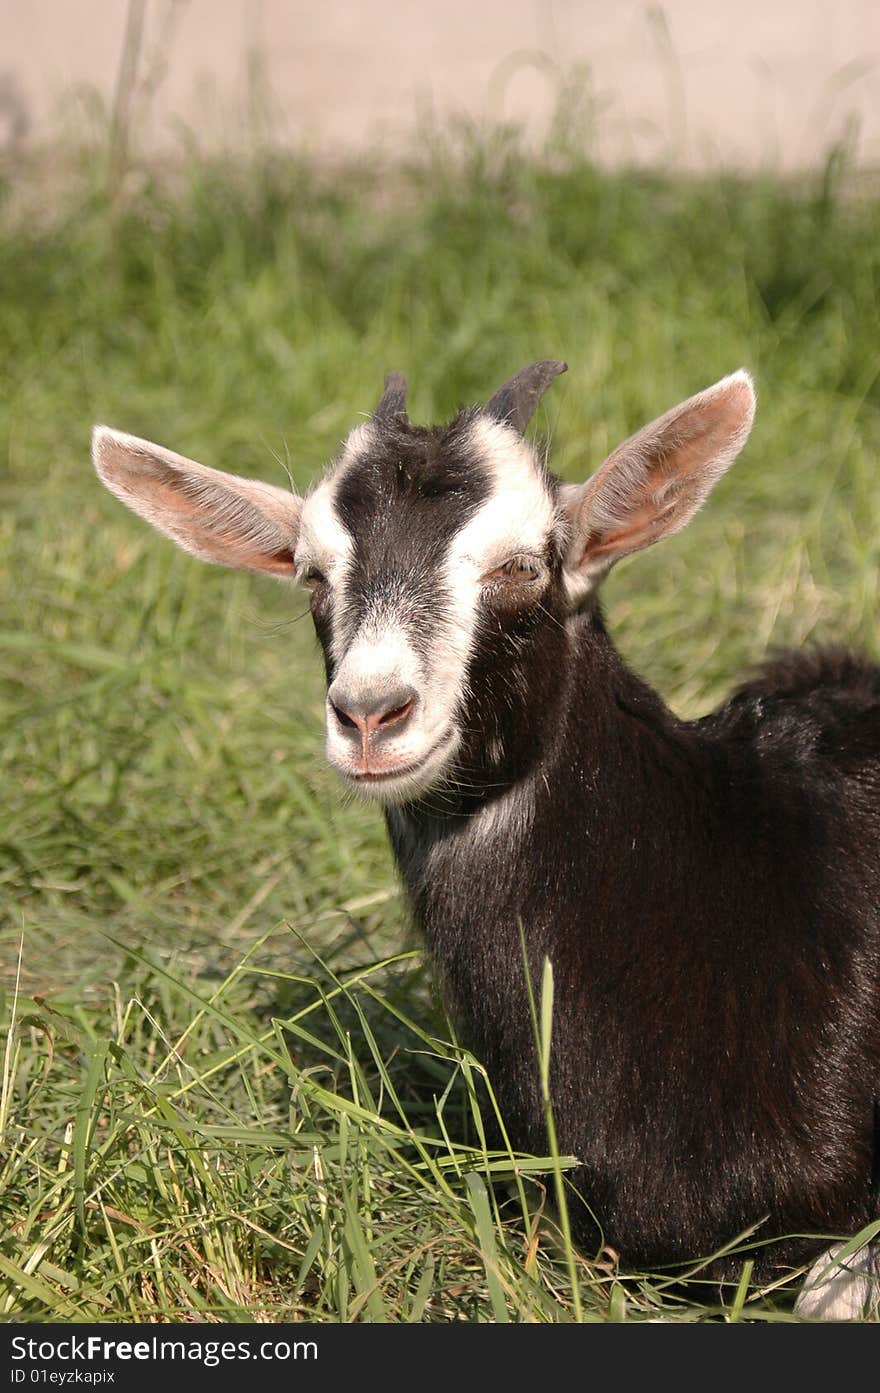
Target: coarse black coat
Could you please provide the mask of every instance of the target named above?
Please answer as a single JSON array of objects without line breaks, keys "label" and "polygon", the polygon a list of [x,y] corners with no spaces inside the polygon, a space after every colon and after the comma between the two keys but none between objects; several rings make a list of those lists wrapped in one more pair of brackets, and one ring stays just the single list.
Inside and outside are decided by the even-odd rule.
[{"label": "coarse black coat", "polygon": [[[386,806],[389,832],[415,917],[466,1041],[486,1063],[514,1146],[544,1153],[548,1140],[521,948],[536,984],[549,957],[555,983],[550,1085],[559,1147],[578,1157],[573,1232],[586,1252],[610,1244],[628,1267],[652,1268],[708,1257],[757,1225],[756,1273],[810,1258],[832,1235],[850,1235],[880,1215],[880,669],[841,651],[794,652],[769,664],[715,713],[684,723],[621,661],[605,629],[594,589],[615,559],[683,527],[746,440],[755,404],[750,379],[740,371],[675,408],[619,447],[581,489],[561,486],[530,456],[550,517],[543,556],[488,555],[475,587],[464,673],[456,671],[456,741],[441,775],[418,795]],[[506,504],[504,469],[517,437],[485,433],[487,419],[522,432],[540,395],[564,365],[546,359],[516,374],[481,411],[464,412],[447,427],[413,428],[405,416],[406,381],[393,373],[365,438],[344,453],[333,483],[334,528],[346,537],[345,582],[334,585],[312,558],[296,562],[298,528],[309,504],[261,484],[217,473],[147,442],[98,427],[94,447],[99,476],[124,502],[198,557],[311,581],[311,607],[329,679],[365,615],[391,602],[427,672],[449,639],[457,599],[448,561],[459,529],[492,497]],[[416,704],[379,687],[371,695],[395,732]],[[740,1266],[733,1256],[714,1267],[720,1275]],[[341,719],[330,692],[328,721]]]},{"label": "coarse black coat", "polygon": [[[478,710],[472,723],[480,733],[460,760],[463,792],[459,804],[390,810],[389,830],[415,915],[467,1040],[485,1061],[515,1144],[542,1152],[547,1144],[519,937],[522,924],[534,983],[546,954],[553,964],[555,990],[550,1086],[559,1145],[583,1161],[573,1180],[584,1201],[572,1210],[574,1234],[588,1252],[607,1242],[632,1266],[648,1268],[707,1256],[757,1223],[759,1241],[793,1235],[852,1233],[878,1215],[878,1099],[880,1095],[880,670],[841,653],[790,654],[769,666],[716,713],[693,723],[679,721],[618,657],[596,608],[562,627],[547,621],[525,637],[514,623],[477,655],[470,685],[488,711],[504,709],[509,785],[480,763],[486,729]],[[793,1237],[757,1254],[757,1274],[779,1261],[802,1261],[823,1245]],[[491,690],[504,674],[505,700]]]}]

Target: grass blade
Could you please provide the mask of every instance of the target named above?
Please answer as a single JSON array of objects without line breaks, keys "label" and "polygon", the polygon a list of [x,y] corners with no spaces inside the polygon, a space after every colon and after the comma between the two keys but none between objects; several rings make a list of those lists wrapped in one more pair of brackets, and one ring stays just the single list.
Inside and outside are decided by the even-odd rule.
[{"label": "grass blade", "polygon": [[475,1221],[477,1239],[485,1271],[490,1301],[494,1319],[498,1323],[509,1323],[509,1315],[503,1287],[499,1274],[496,1238],[486,1185],[479,1173],[472,1171],[465,1176],[468,1195]]}]

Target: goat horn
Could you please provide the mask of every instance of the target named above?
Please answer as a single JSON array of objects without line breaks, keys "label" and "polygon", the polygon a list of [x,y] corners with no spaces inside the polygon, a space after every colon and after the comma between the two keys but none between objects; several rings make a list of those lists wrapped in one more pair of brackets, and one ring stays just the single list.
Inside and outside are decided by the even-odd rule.
[{"label": "goat horn", "polygon": [[500,388],[495,393],[484,409],[488,415],[499,421],[511,425],[523,435],[541,398],[556,377],[567,370],[567,363],[553,360],[543,360],[534,363],[520,371]]},{"label": "goat horn", "polygon": [[384,379],[384,389],[383,394],[374,411],[373,418],[381,422],[388,422],[399,416],[406,414],[406,404],[408,388],[406,377],[401,372],[389,372]]}]

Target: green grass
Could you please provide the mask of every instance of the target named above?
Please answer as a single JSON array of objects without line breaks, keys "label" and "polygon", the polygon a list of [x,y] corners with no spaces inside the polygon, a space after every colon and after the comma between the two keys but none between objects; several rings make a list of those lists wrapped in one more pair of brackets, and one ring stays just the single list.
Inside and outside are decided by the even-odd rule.
[{"label": "green grass", "polygon": [[140,526],[97,486],[88,463],[89,426],[100,419],[221,467],[306,485],[377,398],[385,370],[408,372],[414,420],[447,416],[535,358],[561,355],[571,364],[538,413],[558,471],[579,479],[641,422],[743,363],[755,371],[761,404],[752,443],[689,532],[614,574],[606,599],[621,648],[683,714],[703,712],[749,664],[775,646],[833,637],[876,653],[880,552],[880,200],[844,190],[834,162],[811,184],[599,173],[566,147],[531,162],[510,135],[483,140],[433,141],[410,169],[326,172],[269,157],[239,170],[195,160],[165,180],[138,169],[110,199],[84,167],[48,205],[27,170],[7,179],[0,217],[0,568],[0,738],[5,808],[0,835],[0,954],[8,1025],[0,1091],[0,1310],[4,1319],[494,1321],[790,1319],[792,1293],[741,1285],[726,1295],[696,1278],[684,1297],[660,1274],[620,1277],[607,1253],[592,1261],[567,1249],[548,1210],[566,1161],[486,1150],[492,1084],[453,1036],[411,935],[378,814],[344,799],[321,761],[322,680],[303,599],[277,586],[201,567]]}]

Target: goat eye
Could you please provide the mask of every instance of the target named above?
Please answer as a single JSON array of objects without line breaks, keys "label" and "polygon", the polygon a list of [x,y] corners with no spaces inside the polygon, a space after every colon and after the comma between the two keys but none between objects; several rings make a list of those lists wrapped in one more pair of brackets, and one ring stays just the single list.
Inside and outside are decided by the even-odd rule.
[{"label": "goat eye", "polygon": [[325,581],[325,575],[315,566],[310,566],[305,571],[302,578],[303,583],[309,588],[313,590]]},{"label": "goat eye", "polygon": [[485,581],[505,580],[517,582],[528,582],[536,580],[540,573],[539,568],[535,561],[529,557],[517,556],[510,559],[484,576]]}]

